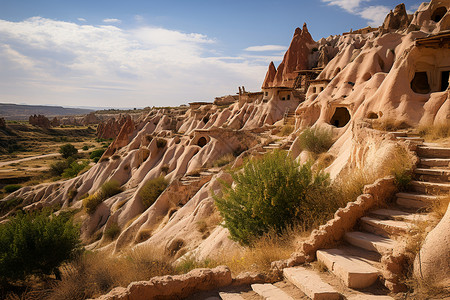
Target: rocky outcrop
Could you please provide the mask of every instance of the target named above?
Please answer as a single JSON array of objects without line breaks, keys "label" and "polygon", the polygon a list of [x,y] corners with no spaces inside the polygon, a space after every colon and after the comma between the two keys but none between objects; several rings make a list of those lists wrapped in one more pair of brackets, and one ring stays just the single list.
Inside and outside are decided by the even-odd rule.
[{"label": "rocky outcrop", "polygon": [[96,299],[98,300],[135,300],[158,299],[162,300],[167,299],[183,299],[195,293],[219,288],[229,286],[233,281],[230,270],[225,266],[220,266],[213,269],[195,269],[186,274],[171,276],[169,275],[165,276],[155,277],[148,281],[133,282],[126,288],[116,288],[107,294]]},{"label": "rocky outcrop", "polygon": [[99,123],[97,130],[97,138],[107,139],[116,138],[120,131],[122,127],[128,119],[132,120],[131,119],[128,115],[120,115],[117,119],[113,117],[104,122]]},{"label": "rocky outcrop", "polygon": [[6,127],[6,123],[4,118],[0,118],[0,129],[5,129]]},{"label": "rocky outcrop", "polygon": [[88,114],[83,118],[82,123],[83,125],[88,126],[86,125],[98,124],[102,121],[101,120],[94,112],[92,112]]},{"label": "rocky outcrop", "polygon": [[[296,28],[292,41],[284,57],[277,70],[273,81],[272,86],[292,87],[297,76],[296,71],[310,69],[309,59],[308,59],[315,42],[309,32],[305,23],[302,29]],[[268,80],[265,84],[269,84]],[[271,67],[269,65],[269,72]]]},{"label": "rocky outcrop", "polygon": [[51,122],[51,126],[53,127],[57,127],[61,125],[60,120],[56,117],[54,117]]},{"label": "rocky outcrop", "polygon": [[450,206],[449,206],[444,216],[437,226],[428,234],[421,249],[414,262],[414,274],[416,278],[440,287],[450,287],[450,233]]},{"label": "rocky outcrop", "polygon": [[34,115],[29,117],[29,124],[31,124],[31,125],[43,128],[50,128],[51,126],[51,124],[48,118],[43,115]]},{"label": "rocky outcrop", "polygon": [[386,30],[399,30],[406,29],[409,25],[410,21],[404,4],[403,3],[398,5],[397,5],[394,10],[395,11],[390,11],[390,12],[385,19],[385,20],[382,27]]},{"label": "rocky outcrop", "polygon": [[276,68],[273,62],[273,60],[269,65],[264,81],[262,85],[262,88],[267,88],[272,86],[277,72]]}]

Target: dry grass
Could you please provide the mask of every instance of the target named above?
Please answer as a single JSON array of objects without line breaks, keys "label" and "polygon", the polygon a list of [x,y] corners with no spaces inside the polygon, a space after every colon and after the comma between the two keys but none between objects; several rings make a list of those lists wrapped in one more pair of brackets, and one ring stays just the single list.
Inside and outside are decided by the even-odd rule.
[{"label": "dry grass", "polygon": [[129,252],[118,258],[113,258],[103,253],[86,253],[74,262],[65,266],[62,271],[63,275],[62,281],[58,282],[55,286],[49,299],[81,299],[94,298],[106,293],[115,287],[121,286],[125,287],[130,283],[134,281],[147,280],[155,276],[172,274],[176,274],[176,270],[171,265],[172,260],[157,249],[141,248]]},{"label": "dry grass", "polygon": [[224,166],[233,161],[234,161],[235,157],[232,153],[230,153],[223,155],[223,156],[216,160],[213,164],[214,167],[220,167]]},{"label": "dry grass", "polygon": [[277,135],[280,136],[287,136],[291,134],[294,130],[295,129],[294,126],[287,124],[283,126],[280,131]]},{"label": "dry grass", "polygon": [[450,194],[448,194],[439,199],[439,201],[434,201],[430,207],[431,213],[434,216],[439,220],[443,218],[448,208],[450,201]]},{"label": "dry grass", "polygon": [[437,124],[439,125],[434,125],[420,126],[417,130],[420,136],[421,136],[428,142],[441,140],[450,138],[450,126],[443,124]]},{"label": "dry grass", "polygon": [[410,125],[403,121],[395,119],[387,118],[381,118],[372,121],[372,128],[377,130],[384,131],[396,131],[398,130],[410,128]]}]

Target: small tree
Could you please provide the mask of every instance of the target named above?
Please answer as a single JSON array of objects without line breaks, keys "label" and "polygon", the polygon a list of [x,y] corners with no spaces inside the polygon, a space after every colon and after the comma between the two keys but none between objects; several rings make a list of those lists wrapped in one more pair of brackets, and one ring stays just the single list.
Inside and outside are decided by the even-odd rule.
[{"label": "small tree", "polygon": [[281,233],[287,226],[299,223],[305,227],[309,227],[323,216],[327,216],[336,208],[332,206],[330,181],[328,175],[322,172],[314,173],[311,169],[311,164],[300,165],[284,152],[277,151],[265,155],[262,159],[250,160],[241,171],[232,174],[235,184],[234,188],[224,183],[223,196],[214,195],[216,205],[225,221],[225,227],[229,229],[232,238],[242,244],[250,244],[258,237],[267,232],[272,228],[277,232]]},{"label": "small tree", "polygon": [[59,152],[62,156],[62,157],[66,159],[77,154],[78,152],[78,150],[71,144],[66,144],[61,146]]},{"label": "small tree", "polygon": [[0,225],[0,278],[2,281],[23,279],[32,274],[40,275],[53,273],[59,276],[58,267],[61,263],[71,258],[80,247],[79,233],[79,229],[73,225],[71,218],[66,214],[53,215],[48,211],[36,213],[19,213],[7,223]]}]

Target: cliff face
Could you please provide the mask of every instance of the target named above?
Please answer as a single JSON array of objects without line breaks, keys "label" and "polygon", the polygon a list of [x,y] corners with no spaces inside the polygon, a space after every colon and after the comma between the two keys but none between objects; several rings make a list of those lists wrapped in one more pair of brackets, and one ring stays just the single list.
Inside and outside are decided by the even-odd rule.
[{"label": "cliff face", "polygon": [[277,71],[275,66],[273,62],[272,61],[269,65],[269,67],[265,77],[264,81],[262,85],[262,88],[265,88],[272,87],[275,77]]}]

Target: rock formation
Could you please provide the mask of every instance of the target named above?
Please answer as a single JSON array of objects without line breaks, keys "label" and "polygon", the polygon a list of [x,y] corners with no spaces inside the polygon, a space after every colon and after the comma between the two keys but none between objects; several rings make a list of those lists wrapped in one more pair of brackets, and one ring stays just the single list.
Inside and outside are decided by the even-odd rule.
[{"label": "rock formation", "polygon": [[99,123],[97,130],[97,138],[107,139],[116,138],[120,131],[123,125],[128,120],[129,116],[125,115],[120,115],[117,119],[113,117],[104,122]]},{"label": "rock formation", "polygon": [[399,30],[405,29],[409,26],[410,20],[406,11],[405,5],[403,4],[404,3],[397,5],[394,10],[395,11],[390,11],[390,12],[385,19],[385,20],[382,26],[385,30]]},{"label": "rock formation", "polygon": [[6,123],[4,118],[0,118],[0,129],[5,129],[6,127]]},{"label": "rock formation", "polygon": [[94,112],[92,112],[88,114],[83,118],[82,123],[83,125],[88,126],[86,125],[98,124],[102,121],[101,120]]},{"label": "rock formation", "polygon": [[294,72],[297,71],[311,68],[308,59],[312,49],[314,47],[315,43],[310,34],[305,23],[302,29],[296,28],[292,41],[282,61],[278,67],[272,86],[277,86],[292,87],[297,74]]},{"label": "rock formation", "polygon": [[263,83],[262,86],[264,88],[272,87],[277,71],[273,61],[269,64],[268,70],[267,72]]},{"label": "rock formation", "polygon": [[29,117],[29,124],[43,128],[50,128],[51,126],[51,124],[48,118],[42,115],[34,115]]},{"label": "rock formation", "polygon": [[56,117],[54,117],[51,122],[52,123],[50,123],[52,127],[57,127],[61,125],[60,120]]}]

